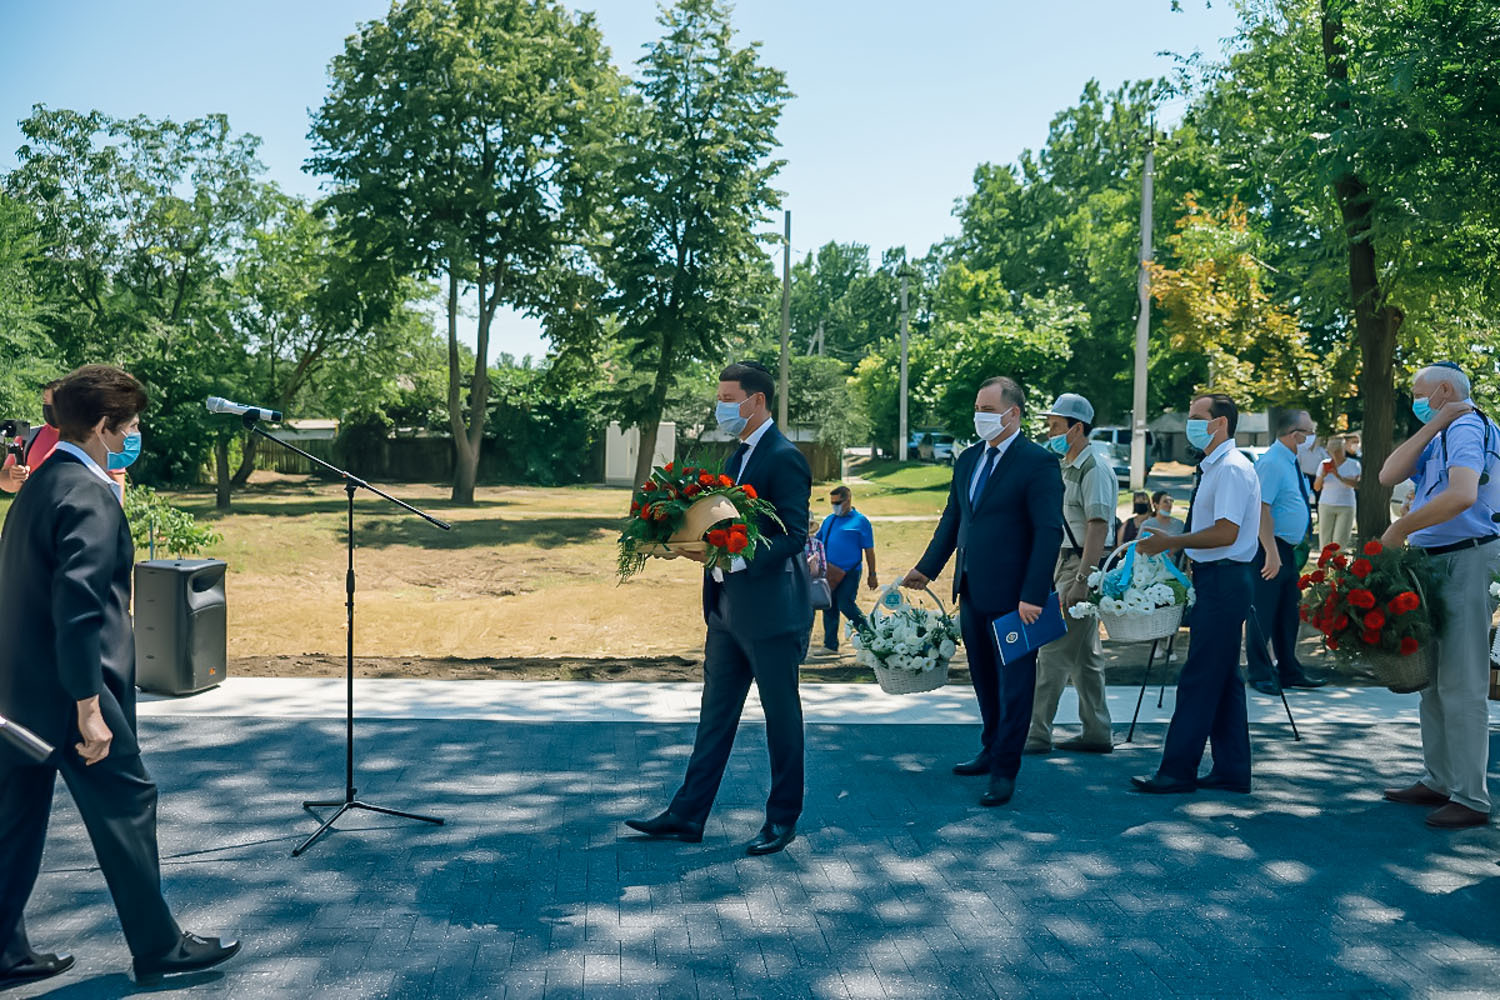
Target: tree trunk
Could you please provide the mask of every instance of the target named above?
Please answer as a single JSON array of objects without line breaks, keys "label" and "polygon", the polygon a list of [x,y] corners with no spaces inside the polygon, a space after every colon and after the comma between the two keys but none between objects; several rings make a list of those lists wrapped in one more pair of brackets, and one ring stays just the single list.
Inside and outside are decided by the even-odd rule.
[{"label": "tree trunk", "polygon": [[243,487],[248,481],[250,475],[254,471],[259,439],[253,434],[247,433],[243,445],[242,461],[232,477],[232,484],[236,487]]},{"label": "tree trunk", "polygon": [[229,465],[229,439],[224,437],[220,437],[215,440],[214,446],[216,481],[216,511],[230,511],[231,503],[231,479]]},{"label": "tree trunk", "polygon": [[449,370],[448,404],[450,428],[455,450],[455,469],[451,495],[451,501],[461,504],[473,504],[477,466],[477,456],[470,457],[470,445],[463,416],[461,374],[457,335],[457,323],[459,304],[459,283],[454,261],[450,260],[447,311],[448,326]]},{"label": "tree trunk", "polygon": [[[1349,258],[1350,288],[1355,330],[1361,353],[1360,389],[1363,409],[1361,482],[1357,492],[1357,535],[1362,538],[1379,537],[1390,524],[1389,505],[1391,489],[1380,484],[1377,473],[1394,448],[1394,356],[1402,312],[1387,303],[1380,285],[1372,233],[1373,197],[1368,187],[1352,169],[1335,179],[1334,192],[1342,219]],[[1339,95],[1332,106],[1335,113],[1349,112],[1347,51],[1341,17],[1330,11],[1331,0],[1323,0],[1320,10],[1325,73]]]},{"label": "tree trunk", "polygon": [[667,345],[667,338],[664,334],[662,353],[655,377],[646,417],[639,424],[639,449],[637,458],[635,481],[636,485],[647,482],[653,467],[653,461],[663,411],[672,381],[672,353]]}]

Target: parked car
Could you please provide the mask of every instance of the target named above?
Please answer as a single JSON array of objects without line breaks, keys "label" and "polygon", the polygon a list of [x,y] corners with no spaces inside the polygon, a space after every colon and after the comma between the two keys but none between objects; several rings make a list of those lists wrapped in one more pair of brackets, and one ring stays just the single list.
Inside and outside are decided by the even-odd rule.
[{"label": "parked car", "polygon": [[954,464],[957,442],[953,435],[939,432],[930,432],[923,435],[917,447],[918,457],[923,461],[929,461],[947,465]]},{"label": "parked car", "polygon": [[1239,451],[1253,464],[1257,463],[1260,459],[1268,450],[1268,446],[1240,446]]},{"label": "parked car", "polygon": [[[1130,477],[1130,457],[1132,433],[1130,428],[1115,426],[1094,427],[1089,435],[1095,449],[1108,457],[1119,481],[1123,484],[1128,484]],[[1146,440],[1145,473],[1148,477],[1154,465],[1155,439],[1151,431],[1147,429]]]}]

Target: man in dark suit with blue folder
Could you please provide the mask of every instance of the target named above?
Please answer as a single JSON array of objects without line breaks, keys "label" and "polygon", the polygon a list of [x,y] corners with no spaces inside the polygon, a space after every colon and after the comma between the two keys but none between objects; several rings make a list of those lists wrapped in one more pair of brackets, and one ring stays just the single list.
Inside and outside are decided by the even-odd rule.
[{"label": "man in dark suit with blue folder", "polygon": [[979,755],[953,768],[959,775],[990,775],[989,786],[980,803],[998,807],[1011,800],[1034,701],[1036,652],[1001,664],[990,626],[993,619],[1016,611],[1027,625],[1039,618],[1052,590],[1053,571],[1062,541],[1061,517],[1063,486],[1058,460],[1045,449],[1021,436],[1025,399],[1024,389],[1011,378],[997,377],[985,381],[977,393],[974,418],[976,434],[985,444],[967,449],[956,462],[948,503],[924,556],[902,581],[903,586],[922,590],[955,555],[953,593],[960,606],[960,627],[983,725]]}]

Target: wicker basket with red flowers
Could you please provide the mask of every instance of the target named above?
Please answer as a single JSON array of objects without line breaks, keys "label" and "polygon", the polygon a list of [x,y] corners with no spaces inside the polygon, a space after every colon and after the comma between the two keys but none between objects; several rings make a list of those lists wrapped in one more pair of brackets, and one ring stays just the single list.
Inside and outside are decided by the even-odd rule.
[{"label": "wicker basket with red flowers", "polygon": [[634,492],[628,520],[619,539],[618,574],[621,581],[639,572],[650,558],[672,558],[689,553],[704,555],[706,566],[728,569],[734,558],[752,560],[762,541],[762,527],[768,522],[781,524],[773,505],[759,496],[751,484],[736,484],[730,477],[694,466],[669,463],[652,471],[650,479]]},{"label": "wicker basket with red flowers", "polygon": [[1432,595],[1436,592],[1428,559],[1418,548],[1387,549],[1375,539],[1347,552],[1335,544],[1324,547],[1313,570],[1300,578],[1302,620],[1318,628],[1341,670],[1352,675],[1370,678],[1398,693],[1418,692],[1430,681],[1429,647],[1440,609],[1434,606]]}]

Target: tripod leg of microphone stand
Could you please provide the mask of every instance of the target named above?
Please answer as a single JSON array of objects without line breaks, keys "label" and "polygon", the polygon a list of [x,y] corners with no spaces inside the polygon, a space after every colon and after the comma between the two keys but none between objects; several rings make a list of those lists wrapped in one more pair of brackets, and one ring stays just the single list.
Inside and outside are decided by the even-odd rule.
[{"label": "tripod leg of microphone stand", "polygon": [[1300,742],[1301,737],[1299,733],[1288,701],[1285,694],[1284,687],[1280,691],[1280,696],[1294,737],[1294,741]]},{"label": "tripod leg of microphone stand", "polygon": [[1153,640],[1142,681],[1134,716],[1130,725],[1125,742],[1129,743],[1133,741],[1133,734],[1136,727],[1145,692],[1149,682],[1149,675],[1156,653],[1159,640]]},{"label": "tripod leg of microphone stand", "polygon": [[428,823],[435,825],[444,825],[444,820],[440,818],[382,807],[356,800],[350,804],[350,808],[357,808],[381,814]]},{"label": "tripod leg of microphone stand", "polygon": [[[330,829],[333,825],[353,804],[352,802],[339,802],[330,804],[339,806],[336,812],[328,819],[311,835],[292,851],[293,858],[299,856],[304,852],[325,833]],[[306,803],[305,807],[315,805],[315,803]]]}]

